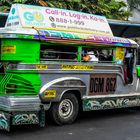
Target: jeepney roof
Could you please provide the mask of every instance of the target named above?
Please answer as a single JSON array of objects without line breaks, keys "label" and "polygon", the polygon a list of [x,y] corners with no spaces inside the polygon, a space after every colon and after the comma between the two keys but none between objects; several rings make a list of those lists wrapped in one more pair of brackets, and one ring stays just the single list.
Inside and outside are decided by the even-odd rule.
[{"label": "jeepney roof", "polygon": [[31,39],[44,41],[50,43],[61,44],[65,44],[82,45],[87,45],[94,46],[96,45],[101,46],[103,45],[117,47],[130,47],[137,48],[139,45],[134,41],[130,39],[118,37],[110,36],[101,36],[93,34],[94,35],[88,34],[76,33],[70,32],[66,32],[50,30],[45,30],[33,28],[8,28],[4,27],[6,28],[0,28],[0,38],[9,38],[26,39]]},{"label": "jeepney roof", "polygon": [[10,38],[25,39],[40,40],[46,42],[55,44],[78,45],[98,46],[123,47],[132,47],[137,48],[138,44],[134,41],[125,38],[115,37],[114,37],[111,29],[106,18],[107,17],[97,15],[80,12],[70,10],[54,8],[38,6],[29,5],[21,4],[13,4],[12,6],[6,22],[5,27],[0,29],[0,38]]}]

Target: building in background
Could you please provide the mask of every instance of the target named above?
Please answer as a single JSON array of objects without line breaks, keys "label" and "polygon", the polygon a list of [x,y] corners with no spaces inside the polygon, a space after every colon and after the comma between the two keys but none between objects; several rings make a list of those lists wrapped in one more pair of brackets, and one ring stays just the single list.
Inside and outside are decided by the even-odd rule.
[{"label": "building in background", "polygon": [[[127,10],[131,10],[132,16],[129,18],[129,21],[136,22],[140,23],[140,6],[138,6],[137,4],[134,4],[135,3],[135,0],[133,2],[131,5],[127,7],[128,9]],[[128,0],[122,0],[128,4]],[[117,1],[120,1],[120,0],[117,0]],[[129,7],[131,7],[131,9]],[[136,6],[137,5],[137,6]]]},{"label": "building in background", "polygon": [[136,7],[135,6],[133,10],[132,11],[132,17],[129,18],[130,21],[139,22],[140,24],[140,6]]}]

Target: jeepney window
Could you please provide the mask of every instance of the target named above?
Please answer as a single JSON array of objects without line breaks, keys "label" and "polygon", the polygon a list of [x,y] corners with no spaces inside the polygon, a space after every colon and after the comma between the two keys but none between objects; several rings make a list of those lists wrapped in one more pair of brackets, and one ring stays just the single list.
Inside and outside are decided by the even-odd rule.
[{"label": "jeepney window", "polygon": [[113,62],[114,60],[113,61],[114,57],[113,59],[114,54],[114,50],[112,49],[106,49],[102,48],[98,49],[94,48],[83,48],[82,53],[82,61],[86,61],[83,59],[86,55],[90,54],[89,55],[91,58],[93,54],[95,56],[93,58],[95,59],[89,60],[87,61],[92,61],[92,60],[97,62],[101,62],[99,63],[104,62]]},{"label": "jeepney window", "polygon": [[102,61],[109,61],[109,62],[113,61],[113,53],[114,53],[113,49],[107,49],[109,50],[102,49],[104,50],[99,50],[99,60]]},{"label": "jeepney window", "polygon": [[131,48],[126,48],[125,53],[124,63],[124,67],[125,71],[124,72],[126,73],[126,77],[125,80],[126,78],[125,82],[128,84],[132,84],[133,82],[134,74],[133,76],[134,66],[136,61],[135,56],[135,49]]},{"label": "jeepney window", "polygon": [[43,61],[59,61],[57,60],[62,61],[77,61],[77,48],[72,46],[55,46],[51,45],[53,46],[48,45],[50,46],[42,44],[40,47],[40,60]]}]

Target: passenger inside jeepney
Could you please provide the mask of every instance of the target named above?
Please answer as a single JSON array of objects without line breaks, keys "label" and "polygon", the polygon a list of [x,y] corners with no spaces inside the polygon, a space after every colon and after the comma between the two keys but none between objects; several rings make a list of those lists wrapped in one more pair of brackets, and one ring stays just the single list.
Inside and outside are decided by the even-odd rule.
[{"label": "passenger inside jeepney", "polygon": [[84,62],[90,62],[88,61],[97,62],[99,61],[98,56],[98,51],[94,49],[93,50],[91,49],[86,49],[84,50],[82,56],[83,54],[82,58]]},{"label": "passenger inside jeepney", "polygon": [[125,61],[124,59],[126,66],[126,70],[128,81],[127,83],[130,84],[134,83],[133,82],[133,73],[134,59],[134,53],[132,49],[127,49],[125,53]]}]

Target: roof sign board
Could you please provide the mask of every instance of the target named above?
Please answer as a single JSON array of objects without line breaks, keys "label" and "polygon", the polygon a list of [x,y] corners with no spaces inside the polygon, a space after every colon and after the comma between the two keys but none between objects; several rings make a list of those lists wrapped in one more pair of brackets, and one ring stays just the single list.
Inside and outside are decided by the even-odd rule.
[{"label": "roof sign board", "polygon": [[82,33],[89,34],[93,34],[107,36],[113,36],[113,35],[107,20],[104,16],[100,16],[91,14],[84,13],[68,10],[53,8],[37,6],[28,5],[20,4],[13,4],[11,8],[10,13],[7,20],[5,27],[24,27],[29,28],[33,27],[41,29],[52,30],[69,32]]}]

